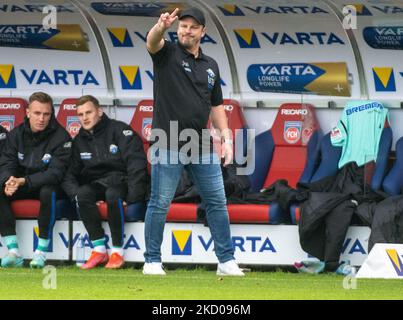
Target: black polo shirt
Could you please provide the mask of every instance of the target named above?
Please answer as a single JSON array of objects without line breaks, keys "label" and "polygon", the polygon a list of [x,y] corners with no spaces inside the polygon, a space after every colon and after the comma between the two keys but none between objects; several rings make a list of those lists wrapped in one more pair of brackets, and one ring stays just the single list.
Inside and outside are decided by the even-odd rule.
[{"label": "black polo shirt", "polygon": [[[176,149],[175,145],[170,143],[170,139],[177,139],[179,148],[184,145],[187,141],[178,141],[178,134],[170,130],[170,122],[177,121],[179,135],[185,129],[194,129],[199,136],[199,141],[206,145],[207,141],[202,141],[202,129],[206,128],[211,108],[222,104],[223,100],[221,88],[221,82],[218,65],[215,60],[204,54],[200,48],[199,53],[197,58],[179,44],[165,40],[164,47],[156,53],[151,55],[154,67],[154,110],[152,126],[153,129],[162,129],[167,133],[168,141],[167,147],[171,149]],[[210,137],[207,142],[210,144]]]}]

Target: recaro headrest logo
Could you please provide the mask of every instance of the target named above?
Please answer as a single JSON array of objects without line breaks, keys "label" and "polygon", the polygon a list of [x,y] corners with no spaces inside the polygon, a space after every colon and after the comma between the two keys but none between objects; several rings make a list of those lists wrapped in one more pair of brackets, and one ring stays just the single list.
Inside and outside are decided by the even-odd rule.
[{"label": "recaro headrest logo", "polygon": [[16,78],[15,76],[14,65],[0,65],[0,89],[11,89],[16,88]]},{"label": "recaro headrest logo", "polygon": [[147,106],[143,105],[142,107],[141,105],[139,110],[143,112],[153,112],[153,106],[149,105]]},{"label": "recaro headrest logo", "polygon": [[63,107],[64,110],[72,111],[76,110],[76,105],[74,104],[65,104]]},{"label": "recaro headrest logo", "polygon": [[306,109],[282,109],[281,111],[281,115],[306,115],[308,114],[308,110]]},{"label": "recaro headrest logo", "polygon": [[7,109],[10,110],[10,109],[13,110],[19,110],[21,106],[19,103],[0,103],[0,109],[3,110]]}]

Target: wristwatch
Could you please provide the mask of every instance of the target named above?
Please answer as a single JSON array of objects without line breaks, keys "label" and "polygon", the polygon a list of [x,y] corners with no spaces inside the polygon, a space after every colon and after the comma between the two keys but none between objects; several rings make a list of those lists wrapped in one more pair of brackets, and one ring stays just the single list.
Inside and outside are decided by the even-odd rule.
[{"label": "wristwatch", "polygon": [[231,139],[223,139],[223,143],[230,144],[232,145],[233,144],[233,140]]}]

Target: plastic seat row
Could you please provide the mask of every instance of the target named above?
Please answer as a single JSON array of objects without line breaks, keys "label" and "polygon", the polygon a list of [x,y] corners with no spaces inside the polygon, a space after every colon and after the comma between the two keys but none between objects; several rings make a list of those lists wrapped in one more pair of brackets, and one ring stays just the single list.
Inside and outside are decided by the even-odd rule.
[{"label": "plastic seat row", "polygon": [[[315,181],[337,172],[337,165],[342,149],[331,145],[329,133],[323,136],[312,105],[306,104],[284,104],[279,108],[271,129],[256,136],[254,150],[254,172],[249,176],[252,189],[256,192],[268,186],[278,179],[287,179],[290,186],[295,186],[299,182]],[[297,224],[299,217],[299,210],[298,206],[293,206],[290,213],[282,211],[276,202],[262,205],[252,204],[229,204],[228,209],[231,223],[264,223],[276,224],[293,222]],[[374,175],[371,184],[374,189],[384,188],[390,194],[398,194],[402,185],[400,162],[396,161],[395,166],[383,182],[386,170],[392,139],[392,133],[390,128],[386,125],[381,138],[380,147]],[[247,126],[241,108],[235,100],[225,100],[224,104],[230,127],[234,136],[241,134],[244,138],[240,144],[234,139],[234,151],[246,155],[247,150],[246,139]],[[153,100],[143,100],[137,106],[130,125],[142,138],[144,150],[148,152],[153,108]],[[0,123],[9,130],[16,126],[23,121],[27,105],[24,99],[8,98],[0,98],[0,104],[4,105],[0,110]],[[73,137],[77,134],[80,127],[75,106],[77,99],[66,99],[61,103],[57,117],[58,121],[66,128]],[[166,220],[176,222],[196,222],[198,204],[172,203]],[[24,218],[36,218],[39,211],[39,200],[18,200],[13,202],[13,209],[17,217]],[[126,221],[143,220],[146,206],[143,202],[126,207]],[[58,201],[57,218],[74,216],[74,209],[70,208],[63,202]],[[396,150],[398,158],[403,151],[403,138],[397,143]],[[99,210],[102,217],[106,219],[107,215],[106,204],[100,204]]]}]

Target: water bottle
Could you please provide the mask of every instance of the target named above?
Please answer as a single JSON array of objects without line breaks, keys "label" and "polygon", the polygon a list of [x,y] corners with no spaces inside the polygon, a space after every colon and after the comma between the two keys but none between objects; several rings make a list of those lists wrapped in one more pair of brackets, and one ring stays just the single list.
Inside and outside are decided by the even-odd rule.
[{"label": "water bottle", "polygon": [[76,250],[76,266],[81,267],[85,262],[85,252],[84,237],[80,235],[80,236],[78,239]]}]

